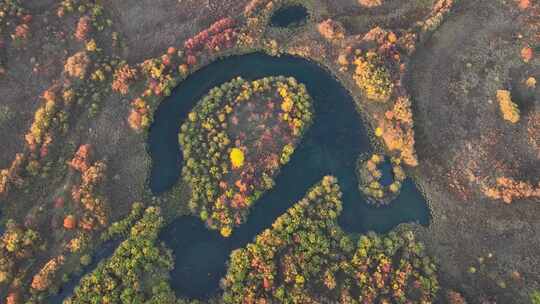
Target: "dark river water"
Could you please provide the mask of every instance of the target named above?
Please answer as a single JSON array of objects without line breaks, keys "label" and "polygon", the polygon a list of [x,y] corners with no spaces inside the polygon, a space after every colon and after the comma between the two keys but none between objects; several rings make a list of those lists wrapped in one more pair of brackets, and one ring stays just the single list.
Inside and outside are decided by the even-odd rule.
[{"label": "dark river water", "polygon": [[[426,226],[429,222],[429,210],[422,196],[411,179],[405,180],[400,195],[389,206],[375,207],[368,205],[358,190],[358,183],[355,171],[356,160],[360,154],[372,152],[365,128],[355,108],[353,98],[328,71],[313,62],[290,56],[273,57],[259,53],[236,56],[215,62],[191,75],[172,91],[172,95],[164,100],[155,113],[155,119],[149,133],[148,146],[152,162],[150,181],[151,190],[157,195],[171,188],[179,180],[182,163],[182,156],[178,141],[180,126],[193,106],[212,88],[239,76],[249,80],[278,75],[292,76],[305,85],[313,99],[315,114],[313,124],[304,136],[288,164],[282,167],[276,179],[276,186],[265,194],[253,206],[247,222],[234,230],[230,238],[222,238],[218,232],[208,230],[200,219],[190,216],[180,217],[164,228],[160,237],[175,254],[175,268],[171,273],[171,285],[179,297],[206,298],[219,290],[219,280],[226,274],[226,263],[231,251],[244,246],[253,240],[255,236],[268,227],[325,175],[337,176],[343,195],[343,210],[338,220],[341,227],[348,233],[363,233],[369,231],[384,233],[401,223],[416,222]],[[108,258],[118,245],[117,241],[107,243],[95,253],[92,264],[84,268],[85,274],[93,270],[101,259]],[[48,303],[59,303],[72,293],[81,276],[75,276],[55,295],[48,298]],[[383,167],[383,185],[391,182],[391,167],[387,161]],[[187,204],[187,198],[177,203]]]},{"label": "dark river water", "polygon": [[[282,167],[276,179],[276,186],[253,205],[247,222],[234,230],[230,238],[222,238],[218,232],[208,230],[202,221],[194,217],[180,217],[163,229],[160,238],[173,250],[175,257],[175,268],[171,273],[171,285],[179,296],[203,298],[219,290],[219,280],[226,273],[226,262],[231,251],[244,246],[259,233],[270,226],[274,220],[305,195],[308,189],[326,175],[336,175],[343,194],[343,211],[338,220],[344,230],[351,233],[363,233],[369,231],[384,233],[401,223],[417,222],[426,226],[429,222],[429,210],[422,196],[410,178],[405,181],[399,197],[386,207],[373,207],[368,205],[358,190],[358,183],[355,172],[355,164],[359,154],[372,152],[365,128],[355,108],[353,99],[344,87],[327,71],[315,63],[291,56],[273,57],[259,53],[231,57],[213,63],[191,75],[172,91],[172,95],[162,102],[156,112],[149,136],[148,144],[152,162],[150,185],[153,192],[159,194],[171,188],[178,180],[181,172],[182,156],[178,141],[179,128],[193,106],[212,88],[239,76],[251,80],[274,75],[292,76],[305,85],[314,102],[315,119],[312,126],[306,133],[288,164]],[[187,199],[178,203],[187,203]]]},{"label": "dark river water", "polygon": [[300,25],[305,22],[309,14],[307,10],[304,6],[300,5],[291,5],[293,6],[288,6],[278,9],[272,16],[270,20],[270,25],[277,27],[284,27],[295,26]]}]

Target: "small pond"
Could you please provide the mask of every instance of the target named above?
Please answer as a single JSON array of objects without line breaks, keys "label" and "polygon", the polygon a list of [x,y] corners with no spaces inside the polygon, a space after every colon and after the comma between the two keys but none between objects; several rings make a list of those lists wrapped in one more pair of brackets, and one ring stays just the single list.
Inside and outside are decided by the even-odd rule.
[{"label": "small pond", "polygon": [[230,238],[225,239],[217,232],[206,229],[202,221],[194,217],[180,217],[162,230],[160,238],[173,250],[175,257],[175,268],[171,273],[171,285],[179,296],[203,298],[218,290],[219,280],[226,272],[225,264],[232,250],[246,245],[259,233],[270,226],[275,219],[305,195],[308,189],[326,175],[337,176],[343,195],[343,210],[338,222],[345,231],[353,233],[372,231],[383,233],[404,222],[417,222],[424,225],[429,224],[429,210],[422,196],[411,179],[405,181],[400,195],[390,206],[377,208],[367,204],[359,191],[355,170],[356,161],[361,153],[372,153],[366,130],[355,108],[353,98],[330,73],[315,63],[303,59],[290,56],[273,57],[259,53],[230,57],[213,63],[190,76],[172,91],[172,95],[162,102],[155,114],[155,119],[150,131],[148,143],[152,164],[150,184],[153,193],[158,194],[170,189],[178,180],[181,172],[182,157],[178,141],[178,134],[180,126],[193,106],[212,88],[238,76],[251,80],[274,75],[292,76],[305,85],[314,101],[315,118],[312,126],[306,133],[289,163],[281,168],[281,172],[276,179],[276,186],[265,194],[252,208],[247,222],[234,231]]},{"label": "small pond", "polygon": [[272,16],[270,20],[270,25],[276,27],[291,27],[298,26],[306,22],[307,18],[309,14],[307,8],[301,5],[294,5],[290,6],[286,6],[277,10]]}]

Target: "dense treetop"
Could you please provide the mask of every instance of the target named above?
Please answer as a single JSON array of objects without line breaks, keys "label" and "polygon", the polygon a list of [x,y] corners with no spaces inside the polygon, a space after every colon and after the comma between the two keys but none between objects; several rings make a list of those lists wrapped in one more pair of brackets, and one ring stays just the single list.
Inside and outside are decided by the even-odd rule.
[{"label": "dense treetop", "polygon": [[224,290],[223,301],[227,303],[432,303],[438,289],[438,283],[435,273],[435,266],[431,259],[424,254],[423,246],[415,241],[414,235],[410,232],[401,234],[391,233],[383,237],[373,234],[363,235],[358,238],[346,235],[337,224],[336,219],[341,211],[341,193],[334,177],[325,177],[321,182],[313,187],[303,199],[276,220],[272,227],[259,235],[254,242],[232,253],[228,273],[221,283]]},{"label": "dense treetop", "polygon": [[230,235],[233,227],[244,222],[250,207],[265,191],[273,187],[273,180],[280,166],[288,162],[301,136],[312,121],[312,103],[305,87],[294,79],[279,76],[250,81],[237,78],[211,90],[194,108],[181,128],[179,138],[184,157],[183,178],[191,187],[193,193],[188,207],[213,229],[219,229],[222,235],[226,237]]}]

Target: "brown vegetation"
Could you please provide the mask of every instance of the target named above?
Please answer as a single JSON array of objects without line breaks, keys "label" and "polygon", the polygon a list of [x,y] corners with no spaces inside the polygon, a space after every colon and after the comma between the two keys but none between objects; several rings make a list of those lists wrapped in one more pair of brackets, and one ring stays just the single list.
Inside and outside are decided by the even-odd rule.
[{"label": "brown vegetation", "polygon": [[521,56],[524,62],[529,62],[534,57],[534,53],[532,48],[527,46],[528,47],[524,47],[521,51]]},{"label": "brown vegetation", "polygon": [[383,4],[383,0],[358,0],[359,5],[360,5],[364,7],[371,8],[380,6]]},{"label": "brown vegetation", "polygon": [[85,41],[88,37],[89,34],[91,30],[91,20],[88,16],[84,16],[79,19],[76,29],[74,36],[79,41]]},{"label": "brown vegetation", "polygon": [[517,181],[512,178],[501,177],[496,179],[496,185],[493,187],[485,186],[481,189],[485,195],[490,198],[500,200],[498,199],[502,199],[505,203],[510,204],[514,200],[518,199],[535,198],[540,198],[540,181],[537,186],[533,186],[531,183],[524,181]]},{"label": "brown vegetation", "polygon": [[401,96],[396,99],[392,110],[386,112],[383,118],[379,119],[379,126],[377,131],[380,130],[380,133],[376,132],[376,134],[381,136],[387,148],[391,151],[398,151],[400,157],[407,166],[417,166],[418,162],[414,146],[415,142],[410,98],[407,96]]},{"label": "brown vegetation", "polygon": [[64,263],[64,256],[59,256],[48,261],[37,274],[33,277],[31,285],[32,288],[37,290],[42,291],[46,290],[50,285],[55,277],[56,273],[61,265]]},{"label": "brown vegetation", "polygon": [[112,89],[117,92],[123,95],[127,94],[129,90],[129,83],[135,80],[137,76],[137,69],[131,68],[127,63],[117,68],[114,74],[114,79],[112,83]]},{"label": "brown vegetation", "polygon": [[81,51],[68,58],[64,67],[64,69],[70,76],[75,78],[84,79],[87,73],[87,70],[90,63],[90,59],[85,51]]},{"label": "brown vegetation", "polygon": [[343,26],[340,22],[332,20],[333,19],[328,19],[318,24],[317,28],[320,34],[324,37],[329,40],[339,39],[343,39],[345,36],[345,30]]}]

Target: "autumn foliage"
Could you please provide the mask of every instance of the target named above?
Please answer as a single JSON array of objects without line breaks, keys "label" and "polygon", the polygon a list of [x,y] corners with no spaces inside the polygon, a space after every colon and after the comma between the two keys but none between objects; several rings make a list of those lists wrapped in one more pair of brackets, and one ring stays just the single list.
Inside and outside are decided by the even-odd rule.
[{"label": "autumn foliage", "polygon": [[518,106],[512,101],[510,92],[506,90],[497,90],[497,99],[499,103],[500,110],[503,115],[504,119],[512,123],[517,123],[520,118],[520,112]]},{"label": "autumn foliage", "polygon": [[[10,220],[6,224],[6,229],[0,237],[0,284],[7,286],[16,287],[18,283],[16,279],[16,275],[20,270],[25,269],[33,263],[33,257],[42,249],[43,241],[38,232],[32,229],[17,224]],[[18,296],[15,292],[14,297]]]},{"label": "autumn foliage", "polygon": [[84,16],[79,19],[76,28],[74,35],[75,37],[78,41],[85,41],[88,37],[89,34],[91,30],[91,20],[88,16]]},{"label": "autumn foliage", "polygon": [[417,166],[418,162],[414,146],[415,142],[414,135],[414,122],[412,117],[410,97],[406,96],[399,96],[395,101],[392,109],[386,112],[384,117],[380,118],[378,126],[376,130],[376,135],[382,137],[383,140],[387,148],[391,151],[397,151],[400,157],[407,166]]},{"label": "autumn foliage", "polygon": [[88,67],[90,63],[90,59],[86,52],[80,51],[67,59],[66,63],[64,67],[65,72],[70,76],[75,78],[84,79],[86,76]]},{"label": "autumn foliage", "polygon": [[353,63],[357,66],[353,77],[359,87],[367,98],[375,101],[384,102],[388,100],[392,93],[393,86],[388,69],[384,65],[381,57],[374,52],[368,52],[364,55],[357,56]]},{"label": "autumn foliage", "polygon": [[89,144],[85,144],[80,146],[79,147],[70,163],[69,163],[72,168],[78,171],[83,172],[87,170],[89,165],[89,161],[90,153],[91,146]]},{"label": "autumn foliage", "polygon": [[368,159],[363,161],[359,160],[357,166],[360,190],[367,196],[367,202],[378,206],[390,204],[393,199],[398,196],[402,186],[402,184],[406,177],[405,173],[401,165],[401,159],[393,157],[390,160],[393,179],[389,185],[382,185],[381,180],[383,173],[379,168],[385,160],[384,156],[378,154],[374,154]]},{"label": "autumn foliage", "polygon": [[63,223],[64,228],[70,230],[76,228],[76,223],[77,225],[76,218],[72,215],[68,215],[70,216],[65,217]]},{"label": "autumn foliage", "polygon": [[279,76],[248,81],[238,78],[213,89],[189,113],[186,121],[181,127],[179,138],[184,158],[183,179],[191,185],[192,193],[189,205],[193,213],[198,215],[210,228],[220,230],[221,234],[226,237],[232,234],[232,228],[244,222],[250,208],[265,191],[273,187],[273,178],[278,172],[280,166],[288,162],[300,137],[309,125],[312,118],[311,100],[304,86],[296,82],[295,78],[287,78]]},{"label": "autumn foliage", "polygon": [[26,177],[37,175],[42,167],[42,161],[48,157],[50,147],[56,134],[63,129],[67,122],[69,105],[58,98],[57,94],[58,86],[53,86],[43,92],[43,103],[36,111],[28,133],[25,134],[25,140],[26,148],[23,153],[17,153],[12,163],[9,168],[0,170],[0,195],[6,195],[11,186],[22,186]]},{"label": "autumn foliage", "polygon": [[150,108],[148,104],[141,98],[137,98],[131,102],[132,108],[130,114],[128,118],[128,122],[130,126],[133,130],[140,131],[145,128],[149,126],[151,121],[150,112]]},{"label": "autumn foliage", "polygon": [[195,53],[205,48],[212,51],[217,50],[223,47],[228,48],[232,47],[235,41],[236,33],[233,28],[236,24],[235,20],[231,18],[224,18],[212,24],[209,28],[202,31],[193,37],[185,41],[184,46],[188,53]]},{"label": "autumn foliage", "polygon": [[271,228],[260,233],[253,242],[243,248],[232,251],[227,274],[222,281],[223,295],[222,301],[227,304],[290,303],[432,303],[438,290],[436,267],[431,258],[424,253],[422,245],[417,242],[412,232],[382,236],[371,234],[359,236],[357,242],[343,232],[336,222],[342,208],[341,193],[336,179],[328,176],[308,191],[306,196],[275,221]]},{"label": "autumn foliage", "polygon": [[524,62],[528,62],[532,60],[534,56],[534,52],[532,48],[527,46],[527,47],[522,48],[521,52],[521,56]]},{"label": "autumn foliage", "polygon": [[114,79],[112,85],[112,89],[117,92],[123,95],[127,94],[129,90],[129,83],[135,80],[137,76],[137,69],[131,68],[128,64],[124,64],[115,71],[114,75]]},{"label": "autumn foliage", "polygon": [[345,36],[345,30],[342,24],[338,22],[331,19],[328,19],[318,24],[317,28],[320,34],[324,37],[329,40],[338,39],[343,39]]},{"label": "autumn foliage", "polygon": [[[158,304],[181,303],[176,301],[174,294],[169,285],[169,273],[175,264],[171,252],[162,243],[158,237],[160,230],[165,223],[159,208],[149,207],[138,221],[133,224],[131,229],[128,229],[126,238],[117,247],[111,257],[106,259],[91,271],[83,276],[79,284],[66,302],[74,304],[101,303],[154,303]],[[140,288],[143,281],[146,288]]]},{"label": "autumn foliage", "polygon": [[369,8],[377,7],[383,4],[383,0],[358,0],[358,2],[361,6]]},{"label": "autumn foliage", "polygon": [[42,291],[46,290],[51,284],[60,266],[62,266],[65,260],[64,256],[59,256],[48,261],[37,274],[33,277],[31,285],[32,288],[37,290]]},{"label": "autumn foliage", "polygon": [[522,181],[518,181],[511,178],[504,177],[500,177],[496,179],[496,183],[493,187],[487,186],[482,187],[483,194],[492,199],[501,200],[508,204],[512,203],[515,199],[540,198],[540,182],[535,186],[528,182]]},{"label": "autumn foliage", "polygon": [[[69,163],[72,168],[80,173],[81,182],[73,186],[71,194],[74,202],[80,203],[83,208],[82,216],[79,222],[79,226],[85,230],[91,230],[106,225],[109,213],[109,209],[107,201],[100,193],[99,188],[105,181],[107,165],[102,161],[96,161],[92,163],[90,158],[91,154],[91,146],[87,144],[80,146],[73,158]],[[67,217],[64,221],[64,227],[72,230],[77,222],[75,217]]]}]

